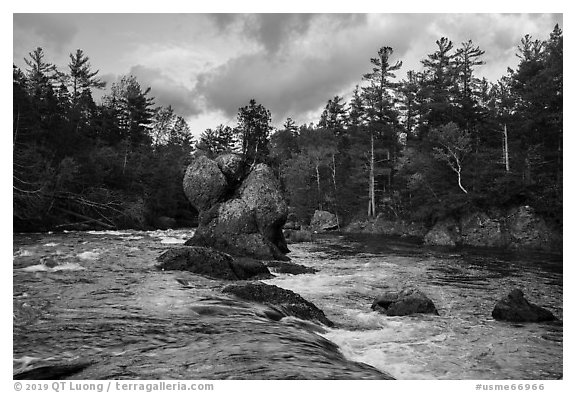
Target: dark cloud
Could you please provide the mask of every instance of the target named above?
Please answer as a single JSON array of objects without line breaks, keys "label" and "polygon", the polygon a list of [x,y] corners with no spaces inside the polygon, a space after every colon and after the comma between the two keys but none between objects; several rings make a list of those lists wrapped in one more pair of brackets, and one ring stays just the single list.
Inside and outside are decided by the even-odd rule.
[{"label": "dark cloud", "polygon": [[65,14],[14,14],[14,30],[23,33],[33,33],[40,38],[39,45],[44,46],[48,46],[54,49],[58,52],[62,52],[67,45],[71,43],[74,37],[77,33],[78,29],[73,20]]},{"label": "dark cloud", "polygon": [[258,14],[210,14],[210,16],[220,30],[225,31],[235,26],[239,26],[244,34],[251,39],[261,44],[268,53],[274,54],[285,46],[289,45],[293,39],[306,35],[314,23],[322,18],[330,18],[334,26],[346,27],[361,24],[366,21],[366,14],[321,14],[301,13],[297,14],[279,13],[260,13]]},{"label": "dark cloud", "polygon": [[167,106],[171,105],[176,114],[186,117],[200,114],[202,111],[199,105],[197,98],[191,90],[167,76],[163,74],[161,70],[156,68],[152,68],[140,65],[136,65],[131,68],[129,74],[135,76],[143,89],[151,87],[150,95],[155,98],[155,104],[159,106]]},{"label": "dark cloud", "polygon": [[254,98],[273,112],[274,122],[289,116],[296,116],[323,106],[328,99],[360,82],[363,74],[371,69],[370,58],[375,56],[381,46],[388,45],[396,49],[392,60],[400,59],[410,45],[410,39],[403,35],[404,27],[391,23],[392,28],[384,38],[366,28],[354,29],[334,37],[330,45],[319,45],[321,52],[304,54],[296,51],[294,55],[284,52],[275,56],[264,51],[235,58],[221,66],[198,76],[196,90],[205,100],[210,109],[222,110],[229,117],[234,116],[240,106],[246,105],[250,98]]}]

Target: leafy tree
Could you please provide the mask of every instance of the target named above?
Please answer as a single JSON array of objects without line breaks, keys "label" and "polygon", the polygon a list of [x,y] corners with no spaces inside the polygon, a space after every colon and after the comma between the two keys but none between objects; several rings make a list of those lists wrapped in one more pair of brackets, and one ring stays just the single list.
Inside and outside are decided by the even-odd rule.
[{"label": "leafy tree", "polygon": [[430,137],[438,146],[434,147],[434,151],[433,156],[440,161],[444,161],[457,176],[458,186],[465,194],[469,193],[462,184],[462,178],[463,164],[466,157],[471,151],[471,138],[468,131],[459,129],[455,123],[452,122],[444,126],[431,130]]}]

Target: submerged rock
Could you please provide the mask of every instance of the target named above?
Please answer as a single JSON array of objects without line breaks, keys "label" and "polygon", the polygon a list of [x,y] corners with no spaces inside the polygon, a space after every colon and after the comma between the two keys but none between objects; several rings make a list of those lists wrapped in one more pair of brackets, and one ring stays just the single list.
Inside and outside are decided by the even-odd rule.
[{"label": "submerged rock", "polygon": [[164,270],[183,270],[213,278],[229,280],[241,280],[259,278],[268,278],[272,277],[267,267],[259,261],[244,259],[240,259],[236,260],[229,255],[225,253],[205,247],[187,246],[182,246],[167,250],[158,257],[158,263],[157,268]]},{"label": "submerged rock", "polygon": [[532,304],[525,299],[522,290],[515,288],[508,295],[497,302],[492,312],[493,319],[514,322],[535,322],[552,321],[557,319],[551,312],[539,306]]},{"label": "submerged rock", "polygon": [[319,270],[314,269],[314,268],[294,263],[290,262],[278,261],[270,261],[265,264],[270,268],[274,269],[274,272],[281,273],[297,275],[298,274],[306,274],[315,273]]},{"label": "submerged rock", "polygon": [[275,286],[266,284],[259,282],[250,282],[246,283],[229,285],[223,289],[223,293],[229,293],[245,300],[261,303],[273,306],[277,310],[281,312],[286,316],[293,316],[301,319],[315,321],[319,322],[327,326],[334,326],[333,322],[326,317],[322,310],[318,309],[314,304],[306,300],[296,293],[292,291]]},{"label": "submerged rock", "polygon": [[371,309],[390,316],[403,316],[418,313],[426,313],[438,315],[438,312],[432,300],[417,289],[408,288],[398,292],[387,292],[377,297],[374,301],[371,307]]},{"label": "submerged rock", "polygon": [[92,363],[86,362],[79,362],[81,363],[59,364],[43,366],[24,371],[13,375],[13,380],[58,380],[67,379],[72,376],[81,372],[85,369],[92,365]]},{"label": "submerged rock", "polygon": [[324,231],[329,230],[333,230],[338,229],[338,221],[336,216],[328,211],[316,210],[312,219],[309,225],[315,230],[322,230]]}]

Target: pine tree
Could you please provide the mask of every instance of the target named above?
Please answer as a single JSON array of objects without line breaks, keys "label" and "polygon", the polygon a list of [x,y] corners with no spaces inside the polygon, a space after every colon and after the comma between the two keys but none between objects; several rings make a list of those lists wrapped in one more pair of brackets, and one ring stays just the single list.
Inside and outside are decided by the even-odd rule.
[{"label": "pine tree", "polygon": [[422,60],[424,68],[422,82],[422,95],[421,99],[423,103],[423,117],[420,124],[419,137],[424,138],[429,130],[440,126],[446,124],[454,119],[453,100],[455,85],[454,54],[451,52],[453,48],[453,43],[447,37],[443,37],[436,41],[437,49],[434,53],[428,55],[426,59]]},{"label": "pine tree", "polygon": [[248,105],[239,109],[238,116],[238,125],[236,130],[241,147],[241,151],[247,163],[253,165],[259,162],[264,162],[268,156],[269,152],[269,136],[272,130],[270,123],[271,119],[270,111],[266,109],[263,105],[257,104],[255,100],[251,99]]},{"label": "pine tree", "polygon": [[[396,107],[396,91],[398,84],[391,81],[395,76],[394,72],[402,66],[402,61],[397,61],[394,65],[390,65],[389,58],[393,53],[393,49],[389,47],[382,47],[378,52],[378,58],[370,58],[373,66],[371,73],[367,73],[362,78],[371,84],[363,89],[363,95],[366,106],[366,116],[370,135],[369,154],[370,158],[368,188],[369,192],[368,205],[368,217],[376,217],[376,190],[378,163],[384,161],[392,164],[397,154],[399,130],[399,113]],[[391,165],[387,165],[384,192],[390,192],[391,180]],[[386,156],[384,160],[378,158],[377,153],[381,148],[379,144],[383,145]]]},{"label": "pine tree", "polygon": [[99,89],[103,89],[107,83],[96,77],[100,70],[92,71],[89,61],[89,56],[88,58],[80,48],[74,54],[69,54],[70,62],[68,65],[69,69],[69,84],[72,91],[72,105],[76,106],[85,91],[90,90],[94,88]]}]

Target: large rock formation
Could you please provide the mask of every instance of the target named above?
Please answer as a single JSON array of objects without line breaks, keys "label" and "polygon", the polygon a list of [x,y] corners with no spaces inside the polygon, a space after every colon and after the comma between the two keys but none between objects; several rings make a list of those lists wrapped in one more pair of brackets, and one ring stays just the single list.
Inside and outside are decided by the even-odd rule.
[{"label": "large rock formation", "polygon": [[406,288],[399,292],[387,292],[377,297],[374,301],[371,307],[374,310],[389,316],[403,316],[418,313],[428,313],[438,315],[437,309],[431,299],[418,290],[413,288]]},{"label": "large rock formation", "polygon": [[508,295],[497,302],[492,312],[493,319],[514,322],[533,322],[552,321],[557,319],[551,312],[539,306],[532,304],[525,299],[522,290],[515,288]]},{"label": "large rock formation", "polygon": [[272,285],[265,284],[260,282],[250,282],[239,284],[233,284],[224,288],[222,292],[232,294],[242,299],[272,306],[284,316],[293,316],[301,319],[315,321],[319,322],[327,326],[334,326],[333,322],[326,317],[322,310],[318,309],[314,304],[304,299],[295,292]]},{"label": "large rock formation", "polygon": [[211,247],[235,255],[248,256],[260,259],[269,259],[290,260],[284,255],[289,252],[282,231],[288,212],[287,205],[280,191],[280,186],[271,169],[266,164],[258,164],[246,175],[246,168],[240,156],[233,154],[226,154],[211,160],[204,156],[197,157],[189,166],[184,177],[184,191],[189,201],[199,212],[199,225],[193,237],[185,245]]}]

